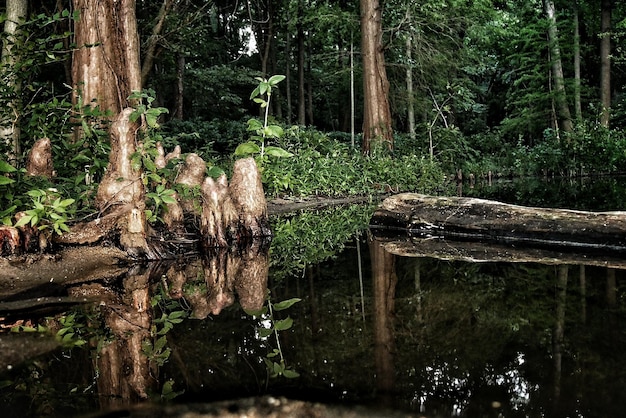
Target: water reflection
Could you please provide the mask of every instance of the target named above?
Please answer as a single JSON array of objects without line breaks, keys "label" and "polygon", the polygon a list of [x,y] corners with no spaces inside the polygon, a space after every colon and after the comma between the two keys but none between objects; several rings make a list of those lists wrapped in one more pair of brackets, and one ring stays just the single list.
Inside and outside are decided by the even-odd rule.
[{"label": "water reflection", "polygon": [[[373,236],[367,241],[352,241],[335,259],[308,266],[302,276],[273,275],[267,248],[254,248],[244,252],[219,251],[202,258],[135,266],[118,279],[72,286],[70,296],[97,296],[103,325],[98,339],[92,339],[91,359],[76,350],[27,368],[28,377],[14,370],[6,377],[14,383],[1,392],[10,416],[33,416],[35,406],[45,404],[53,415],[127,406],[146,398],[158,399],[167,382],[173,382],[173,391],[184,392],[174,400],[179,403],[204,402],[273,393],[302,399],[392,407],[433,417],[534,416],[620,416],[626,403],[622,388],[626,381],[626,301],[623,297],[625,271],[617,261],[590,254],[578,260],[530,252],[534,256],[516,264],[505,262],[504,249],[489,252],[480,247],[468,248],[474,261],[479,253],[494,255],[469,263],[468,253],[447,242],[439,259],[424,242],[408,239],[402,246],[397,239]],[[300,374],[298,379],[269,378],[264,360],[276,347],[274,339],[258,337],[263,319],[255,320],[240,309],[256,310],[264,304],[268,287],[276,301],[297,297],[303,300],[280,314],[293,318],[294,326],[280,335],[282,351],[290,366]],[[164,332],[163,314],[171,314],[166,305],[175,302],[190,315]],[[160,363],[157,348],[172,353]],[[363,244],[369,245],[369,251],[359,252]],[[42,378],[33,379],[34,369]]]}]

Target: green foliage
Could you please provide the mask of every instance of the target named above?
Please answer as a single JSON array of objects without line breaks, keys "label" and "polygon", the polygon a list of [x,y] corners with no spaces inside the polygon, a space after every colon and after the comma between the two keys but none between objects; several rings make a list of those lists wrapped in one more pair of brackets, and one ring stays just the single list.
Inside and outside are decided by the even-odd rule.
[{"label": "green foliage", "polygon": [[343,249],[348,241],[356,234],[366,228],[376,205],[374,203],[370,205],[351,205],[315,211],[308,210],[291,216],[272,217],[271,222],[274,237],[271,245],[271,262],[272,276],[279,280],[301,273],[307,266],[317,264],[333,257]]},{"label": "green foliage", "polygon": [[79,316],[77,312],[75,312],[60,317],[58,321],[61,327],[57,332],[56,336],[64,346],[69,348],[76,347],[81,347],[85,345],[91,333],[88,328],[86,322],[85,317]]},{"label": "green foliage", "polygon": [[161,314],[159,318],[153,320],[150,332],[152,338],[142,341],[142,350],[151,363],[159,367],[163,366],[168,360],[172,350],[167,345],[167,338],[166,334],[173,329],[175,325],[182,323],[185,318],[189,315],[186,309],[183,308],[179,301],[173,299],[168,296],[162,286],[158,286],[158,292],[151,298],[151,307],[157,312],[157,307]]},{"label": "green foliage", "polygon": [[269,378],[274,378],[281,376],[288,378],[294,378],[299,377],[299,373],[287,366],[284,356],[280,341],[279,333],[287,330],[291,328],[293,324],[293,319],[288,316],[282,319],[277,319],[275,312],[284,311],[302,299],[297,298],[293,298],[276,303],[272,303],[269,290],[267,297],[267,303],[261,310],[252,312],[246,312],[250,315],[259,319],[259,326],[257,330],[259,339],[269,339],[273,334],[276,346],[263,359],[266,366]]},{"label": "green foliage", "polygon": [[147,189],[146,197],[148,202],[145,212],[147,221],[154,224],[161,219],[160,215],[165,205],[176,203],[175,190],[171,187],[175,174],[171,167],[159,168],[155,162],[158,155],[157,144],[163,139],[159,131],[160,127],[159,120],[161,115],[168,112],[165,108],[151,106],[154,101],[154,91],[148,90],[139,92],[133,92],[128,99],[136,102],[135,108],[129,117],[131,122],[141,121],[143,126],[141,146],[131,156],[131,164],[135,170],[142,169],[142,180]]},{"label": "green foliage", "polygon": [[298,127],[293,127],[285,131],[279,145],[294,156],[288,159],[272,159],[264,161],[262,173],[266,194],[273,197],[288,195],[297,197],[316,196],[337,196],[370,194],[391,191],[422,191],[433,190],[443,183],[443,175],[436,162],[414,154],[395,157],[389,156],[372,157],[364,156],[346,144],[331,140],[327,135],[313,129],[305,129]]},{"label": "green foliage", "polygon": [[236,156],[258,155],[262,161],[265,156],[280,157],[291,157],[291,153],[279,147],[267,145],[268,140],[276,140],[281,138],[284,134],[283,128],[279,125],[269,123],[269,108],[272,91],[276,87],[279,82],[286,78],[282,75],[274,75],[268,79],[256,78],[259,82],[258,86],[252,92],[250,98],[264,110],[264,118],[262,122],[254,118],[249,120],[247,130],[254,133],[251,137],[252,141],[241,144],[236,148],[235,153]]},{"label": "green foliage", "polygon": [[18,227],[26,225],[37,228],[41,231],[46,229],[50,229],[55,233],[60,235],[64,232],[68,232],[69,228],[66,223],[69,219],[73,211],[72,206],[76,200],[70,198],[64,199],[60,196],[56,189],[51,188],[46,190],[36,189],[28,191],[27,195],[31,197],[33,207],[25,211],[25,215],[19,219],[15,226]]}]

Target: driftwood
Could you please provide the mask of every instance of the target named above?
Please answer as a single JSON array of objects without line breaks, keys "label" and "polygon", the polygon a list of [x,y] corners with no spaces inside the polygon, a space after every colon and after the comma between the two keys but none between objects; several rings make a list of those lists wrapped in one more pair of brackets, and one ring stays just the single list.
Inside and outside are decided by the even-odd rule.
[{"label": "driftwood", "polygon": [[407,193],[392,196],[384,200],[372,217],[369,227],[380,235],[384,235],[384,231],[406,231],[411,238],[442,238],[464,241],[504,244],[517,247],[539,247],[570,251],[580,249],[620,253],[626,252],[626,212],[591,212],[561,209],[549,209],[514,205],[474,198],[452,197],[438,197]]}]

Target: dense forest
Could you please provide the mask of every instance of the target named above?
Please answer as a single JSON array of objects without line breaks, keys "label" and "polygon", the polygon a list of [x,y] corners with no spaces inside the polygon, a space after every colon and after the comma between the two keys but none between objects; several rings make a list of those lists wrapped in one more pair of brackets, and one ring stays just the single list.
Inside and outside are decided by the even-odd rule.
[{"label": "dense forest", "polygon": [[[205,161],[207,175],[217,178],[240,156],[254,156],[261,172],[267,197],[368,194],[389,191],[437,189],[455,172],[474,177],[522,175],[582,175],[621,172],[626,161],[626,107],[623,94],[625,54],[622,45],[626,30],[626,4],[609,0],[568,1],[556,0],[432,0],[419,2],[364,0],[358,2],[249,0],[245,2],[178,0],[141,1],[77,0],[38,1],[8,0],[0,5],[3,33],[0,105],[0,216],[4,223],[44,227],[61,235],[74,219],[89,216],[99,198],[100,209],[112,202],[97,189],[113,154],[112,127],[127,107],[126,120],[140,121],[139,146],[129,158],[144,186],[146,219],[153,224],[163,221],[175,194],[191,193],[175,182],[184,156],[191,152]],[[33,146],[52,159],[33,168]],[[179,151],[161,164],[153,163],[178,147]]]}]

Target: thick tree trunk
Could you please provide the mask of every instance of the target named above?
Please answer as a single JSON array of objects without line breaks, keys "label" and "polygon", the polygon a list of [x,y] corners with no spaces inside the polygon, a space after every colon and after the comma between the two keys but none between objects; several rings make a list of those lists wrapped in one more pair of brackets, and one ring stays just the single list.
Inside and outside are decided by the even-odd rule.
[{"label": "thick tree trunk", "polygon": [[551,59],[552,75],[554,80],[555,92],[555,98],[559,120],[562,130],[568,133],[573,131],[573,126],[571,114],[567,100],[565,88],[563,68],[559,43],[555,8],[553,0],[544,0],[544,6],[546,14],[548,18],[548,38],[551,55]]},{"label": "thick tree trunk", "polygon": [[384,200],[373,216],[370,223],[372,228],[408,231],[413,238],[446,238],[468,241],[503,243],[512,245],[575,249],[583,248],[622,253],[626,251],[626,212],[590,212],[561,209],[550,209],[512,205],[483,199],[456,197],[436,197],[410,193],[406,193],[389,197]]},{"label": "thick tree trunk", "polygon": [[139,60],[139,41],[135,13],[135,0],[73,0],[75,10],[80,12],[80,18],[75,24],[76,47],[73,57],[72,76],[75,93],[74,102],[78,103],[79,95],[83,105],[97,105],[102,111],[110,111],[112,115],[116,115],[123,109],[131,105],[128,99],[130,93],[141,90],[141,74]]},{"label": "thick tree trunk", "polygon": [[600,118],[600,124],[608,129],[610,121],[611,95],[611,7],[612,9],[611,0],[601,0],[601,37],[600,56],[601,64],[600,99],[602,108]]},{"label": "thick tree trunk", "polygon": [[4,32],[6,36],[2,45],[1,58],[0,57],[1,80],[5,88],[12,94],[12,99],[3,106],[2,114],[0,116],[0,140],[6,144],[11,151],[8,160],[14,163],[21,153],[19,121],[20,115],[20,95],[21,85],[20,80],[14,69],[20,51],[15,47],[14,43],[19,32],[20,25],[27,17],[28,2],[25,0],[8,0],[6,3],[6,19],[4,25]]},{"label": "thick tree trunk", "polygon": [[363,144],[362,149],[364,153],[370,153],[373,149],[381,145],[388,150],[393,150],[393,142],[391,120],[391,114],[389,102],[389,84],[386,72],[382,39],[382,16],[381,7],[378,0],[360,0],[361,20],[363,72],[364,104],[363,133]]}]

